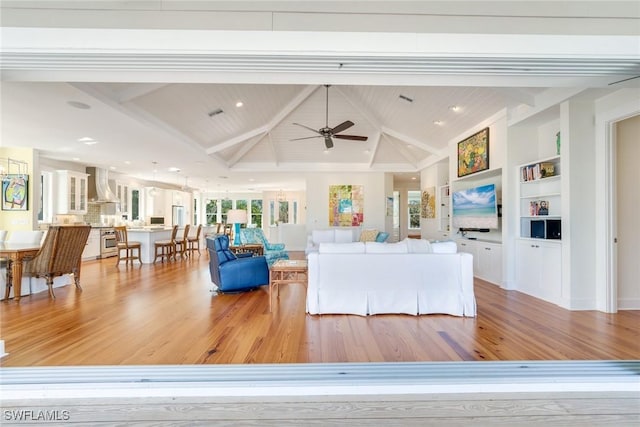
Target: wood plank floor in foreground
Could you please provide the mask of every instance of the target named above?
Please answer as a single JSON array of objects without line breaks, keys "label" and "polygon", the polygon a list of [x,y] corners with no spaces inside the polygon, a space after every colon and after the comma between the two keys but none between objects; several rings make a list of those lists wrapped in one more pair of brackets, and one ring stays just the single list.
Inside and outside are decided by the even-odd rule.
[{"label": "wood plank floor in foreground", "polygon": [[57,300],[51,300],[46,292],[23,298],[21,302],[0,302],[1,312],[0,336],[10,354],[1,360],[2,366],[103,365],[179,364],[433,361],[500,360],[583,360],[640,359],[640,311],[621,311],[617,315],[592,311],[569,311],[515,291],[505,291],[494,285],[476,279],[478,318],[462,318],[444,315],[413,316],[401,315],[383,315],[364,317],[348,315],[305,315],[305,288],[301,285],[282,285],[279,302],[274,301],[274,311],[270,314],[267,289],[232,295],[213,294],[205,253],[200,257],[179,262],[115,268],[113,258],[83,263],[82,275],[83,293],[70,286],[56,289]]}]

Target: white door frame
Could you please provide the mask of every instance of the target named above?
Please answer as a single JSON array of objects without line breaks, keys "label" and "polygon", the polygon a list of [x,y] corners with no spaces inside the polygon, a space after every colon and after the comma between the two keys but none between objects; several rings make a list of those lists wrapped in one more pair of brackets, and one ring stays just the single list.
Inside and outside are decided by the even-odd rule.
[{"label": "white door frame", "polygon": [[617,300],[617,265],[616,224],[616,170],[615,166],[616,142],[615,123],[633,116],[640,114],[640,101],[632,96],[631,101],[622,103],[606,111],[596,114],[596,178],[595,183],[596,211],[596,240],[595,244],[596,254],[596,308],[601,311],[612,313],[616,313],[618,309]]}]

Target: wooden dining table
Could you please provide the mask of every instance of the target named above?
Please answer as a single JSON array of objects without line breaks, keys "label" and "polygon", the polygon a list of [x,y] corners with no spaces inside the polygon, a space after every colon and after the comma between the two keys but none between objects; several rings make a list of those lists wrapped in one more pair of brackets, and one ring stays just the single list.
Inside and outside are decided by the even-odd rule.
[{"label": "wooden dining table", "polygon": [[[14,287],[14,300],[19,303],[21,296],[22,275],[23,267],[23,260],[34,257],[38,252],[41,246],[35,246],[32,244],[5,242],[0,242],[0,257],[9,258],[12,277],[12,283]],[[11,287],[8,281],[5,288],[5,302],[9,300],[10,288]]]}]

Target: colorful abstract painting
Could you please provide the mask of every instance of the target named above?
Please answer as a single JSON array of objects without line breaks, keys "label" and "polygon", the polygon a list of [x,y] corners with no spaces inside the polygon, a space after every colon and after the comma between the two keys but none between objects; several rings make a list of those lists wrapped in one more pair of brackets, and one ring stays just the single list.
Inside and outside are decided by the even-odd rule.
[{"label": "colorful abstract painting", "polygon": [[329,226],[359,226],[363,221],[364,191],[362,185],[333,185],[329,187]]},{"label": "colorful abstract painting", "polygon": [[20,210],[24,211],[28,210],[28,175],[6,175],[2,180],[2,210]]},{"label": "colorful abstract painting", "polygon": [[436,216],[435,190],[435,187],[431,187],[426,189],[422,191],[421,210],[421,218],[435,218]]},{"label": "colorful abstract painting", "polygon": [[458,161],[457,176],[461,177],[489,169],[489,127],[484,129],[458,143]]}]

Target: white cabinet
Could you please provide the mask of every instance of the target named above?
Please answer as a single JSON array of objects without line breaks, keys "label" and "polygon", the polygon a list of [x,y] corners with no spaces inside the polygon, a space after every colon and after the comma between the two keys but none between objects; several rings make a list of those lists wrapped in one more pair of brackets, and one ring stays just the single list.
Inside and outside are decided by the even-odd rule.
[{"label": "white cabinet", "polygon": [[456,242],[459,252],[470,253],[473,257],[473,262],[474,276],[495,284],[501,285],[502,281],[502,244],[495,242],[489,242],[465,239],[458,239]]},{"label": "white cabinet", "polygon": [[87,214],[88,186],[88,175],[84,173],[66,170],[56,170],[57,178],[57,192],[58,196],[56,214]]},{"label": "white cabinet", "polygon": [[115,186],[115,192],[116,196],[120,203],[120,213],[129,213],[129,184],[116,181]]},{"label": "white cabinet", "polygon": [[556,304],[560,301],[562,277],[561,266],[562,244],[559,242],[554,242],[529,239],[518,239],[516,242],[516,280],[517,290],[533,296]]},{"label": "white cabinet", "polygon": [[92,228],[86,243],[85,248],[82,254],[82,260],[97,259],[100,255],[100,229],[96,228]]},{"label": "white cabinet", "polygon": [[477,241],[476,246],[477,270],[475,275],[484,280],[500,285],[502,284],[502,245],[498,243],[483,242]]}]

